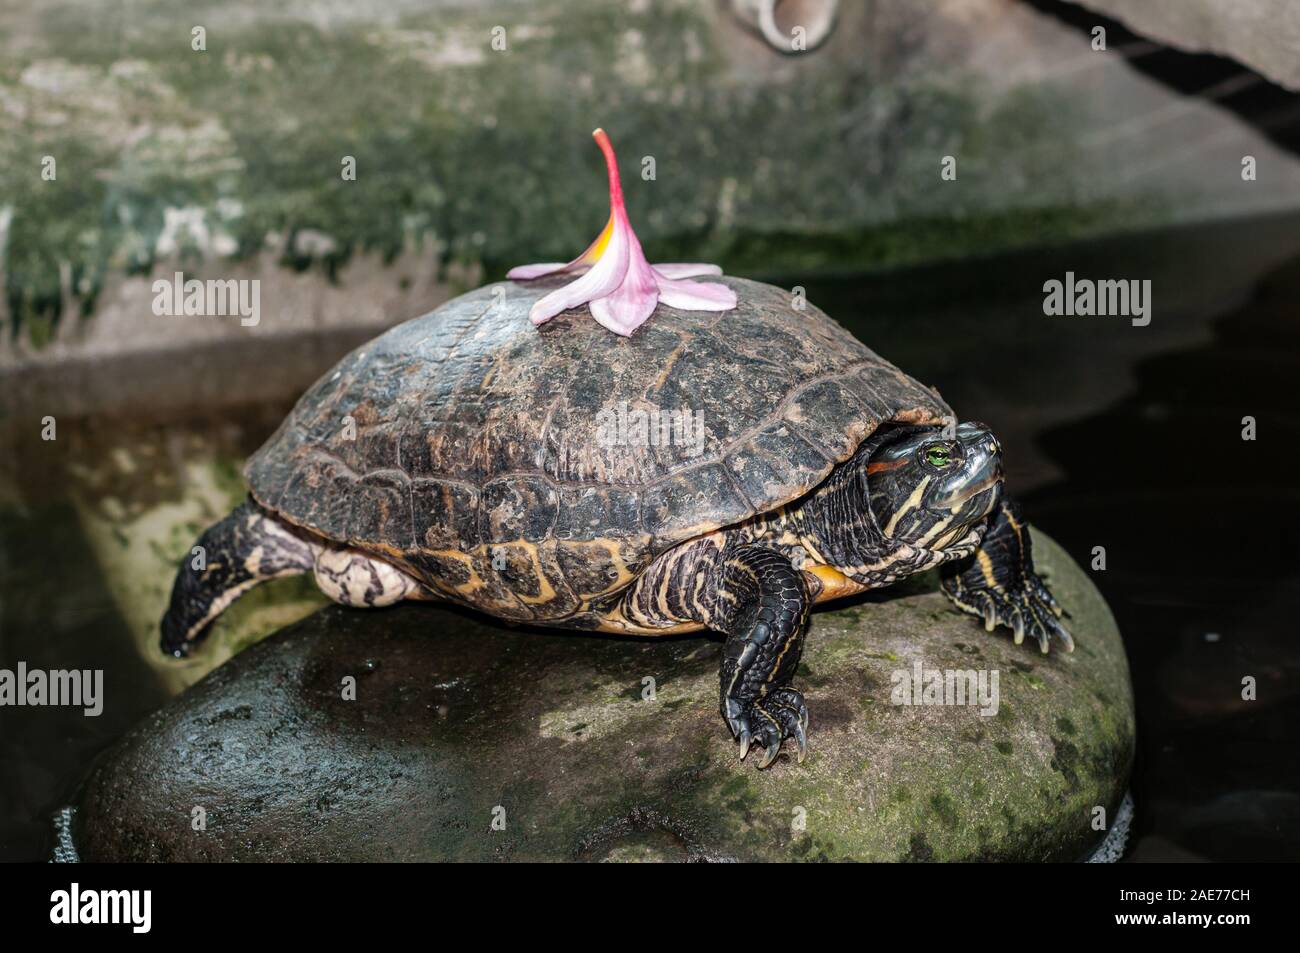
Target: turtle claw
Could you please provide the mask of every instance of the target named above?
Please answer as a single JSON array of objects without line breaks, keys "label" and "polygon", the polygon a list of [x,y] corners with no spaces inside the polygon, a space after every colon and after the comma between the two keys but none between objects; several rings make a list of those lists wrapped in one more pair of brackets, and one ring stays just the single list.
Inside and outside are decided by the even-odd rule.
[{"label": "turtle claw", "polygon": [[[1042,653],[1048,653],[1053,639],[1059,642],[1064,651],[1073,652],[1074,642],[1069,632],[1059,621],[1066,613],[1037,574],[1030,571],[1025,580],[1025,584],[1019,596],[1022,614],[1028,619],[1031,630],[1038,640]],[[1027,604],[1028,610],[1022,607]]]},{"label": "turtle claw", "polygon": [[750,718],[745,712],[742,703],[729,699],[723,710],[724,717],[733,736],[740,743],[740,760],[743,761],[749,752],[753,738]]},{"label": "turtle claw", "polygon": [[1013,630],[1015,644],[1022,644],[1026,634],[1033,636],[1043,654],[1049,653],[1053,640],[1057,641],[1065,652],[1073,651],[1073,639],[1059,621],[1061,610],[1036,574],[1029,573],[1021,586],[1012,591],[990,590],[990,597],[996,606],[996,618],[998,623]]},{"label": "turtle claw", "polygon": [[1074,651],[1074,641],[1068,630],[1053,618],[1049,618],[1036,634],[1041,652],[1045,655],[1049,653],[1052,639],[1055,638],[1061,645],[1062,650],[1068,653]]},{"label": "turtle claw", "polygon": [[776,689],[745,704],[743,710],[728,715],[727,721],[740,745],[740,760],[744,760],[753,745],[761,745],[765,752],[758,766],[760,770],[769,767],[777,758],[786,739],[793,738],[798,750],[798,760],[801,764],[806,759],[808,714],[802,695],[794,689],[785,687]]},{"label": "turtle claw", "polygon": [[798,721],[795,725],[792,733],[797,745],[798,751],[798,763],[802,764],[806,760],[807,754],[807,739],[806,730],[802,721]]},{"label": "turtle claw", "polygon": [[1072,637],[1059,620],[1065,613],[1038,576],[1031,572],[1024,577],[1016,588],[990,587],[972,591],[956,586],[948,590],[957,606],[968,613],[982,617],[986,631],[992,632],[999,624],[1012,630],[1015,645],[1022,645],[1027,634],[1033,637],[1043,653],[1048,653],[1054,639],[1065,652],[1073,651],[1074,643]]}]

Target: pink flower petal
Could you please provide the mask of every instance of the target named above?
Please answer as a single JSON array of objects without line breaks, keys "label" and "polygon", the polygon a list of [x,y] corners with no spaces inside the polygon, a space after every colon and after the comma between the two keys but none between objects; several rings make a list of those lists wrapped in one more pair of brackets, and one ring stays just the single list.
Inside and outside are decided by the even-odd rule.
[{"label": "pink flower petal", "polygon": [[727,311],[737,307],[737,297],[732,289],[722,284],[660,278],[657,282],[659,293],[659,299],[664,305],[681,310],[708,311]]},{"label": "pink flower petal", "polygon": [[625,277],[617,289],[608,295],[591,301],[590,308],[593,318],[605,328],[627,337],[653,314],[658,302],[657,278],[645,258],[639,243],[625,217],[619,216],[616,226],[616,232],[623,230],[628,249],[628,264]]},{"label": "pink flower petal", "polygon": [[624,280],[628,270],[628,243],[623,229],[615,228],[601,257],[591,269],[574,281],[548,294],[534,303],[530,311],[530,319],[536,325],[540,325],[562,312],[614,292]]},{"label": "pink flower petal", "polygon": [[615,214],[612,210],[611,215],[602,231],[583,253],[567,263],[546,263],[518,266],[507,273],[507,278],[514,280],[529,280],[549,274],[563,272],[582,273],[597,262],[605,250],[614,226]]},{"label": "pink flower petal", "polygon": [[722,271],[719,266],[705,263],[660,263],[652,266],[663,278],[672,279],[678,279],[695,277],[707,275],[721,275]]},{"label": "pink flower petal", "polygon": [[655,312],[659,296],[652,286],[648,289],[624,284],[616,293],[590,302],[590,310],[593,318],[609,330],[622,336],[629,336]]},{"label": "pink flower petal", "polygon": [[508,271],[506,277],[512,280],[528,280],[565,270],[571,267],[572,263],[540,263],[513,267]]}]

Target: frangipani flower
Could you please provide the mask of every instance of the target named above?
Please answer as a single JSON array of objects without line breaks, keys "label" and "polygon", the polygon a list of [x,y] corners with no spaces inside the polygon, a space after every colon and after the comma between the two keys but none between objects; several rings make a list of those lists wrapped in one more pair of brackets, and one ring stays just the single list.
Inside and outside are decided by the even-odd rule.
[{"label": "frangipani flower", "polygon": [[542,263],[515,267],[506,274],[512,280],[527,280],[558,273],[580,274],[576,280],[540,298],[530,309],[530,319],[539,326],[563,311],[588,303],[594,320],[617,334],[628,336],[651,316],[659,302],[679,310],[724,311],[736,308],[736,294],[725,285],[684,280],[696,276],[722,274],[716,265],[685,263],[649,265],[627,217],[614,151],[604,129],[595,129],[593,136],[605,156],[608,172],[611,212],[604,230],[580,256],[567,263]]}]

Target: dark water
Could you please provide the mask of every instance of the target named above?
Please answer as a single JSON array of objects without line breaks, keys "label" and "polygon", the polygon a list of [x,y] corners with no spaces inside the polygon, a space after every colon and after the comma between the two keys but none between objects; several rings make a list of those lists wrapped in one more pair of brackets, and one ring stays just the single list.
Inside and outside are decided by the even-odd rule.
[{"label": "dark water", "polygon": [[[1300,601],[1300,565],[1293,534],[1300,521],[1300,417],[1296,390],[1300,370],[1300,256],[1264,275],[1249,300],[1214,317],[1210,342],[1139,362],[1135,389],[1097,415],[1046,430],[1039,439],[1049,457],[1062,462],[1067,474],[1028,497],[1040,517],[1081,560],[1091,544],[1107,542],[1110,568],[1100,581],[1126,633],[1136,683],[1141,749],[1136,795],[1144,813],[1141,827],[1201,856],[1223,860],[1300,860],[1300,651],[1295,610]],[[1256,441],[1242,440],[1242,417],[1254,416],[1260,429]],[[1257,701],[1242,701],[1242,678],[1256,679]]]},{"label": "dark water", "polygon": [[73,508],[67,504],[45,504],[0,515],[0,667],[12,671],[22,659],[30,669],[103,669],[103,696],[111,701],[98,717],[85,717],[81,708],[42,707],[0,708],[0,861],[47,859],[54,837],[49,819],[91,760],[167,697],[140,658],[89,553]]},{"label": "dark water", "polygon": [[[886,275],[815,281],[785,276],[777,283],[804,286],[811,301],[838,318],[876,350],[942,391],[964,419],[983,419],[995,427],[1006,449],[1009,485],[1030,516],[1088,566],[1095,546],[1106,547],[1106,570],[1093,573],[1125,632],[1137,699],[1139,743],[1133,790],[1138,804],[1133,859],[1290,860],[1300,858],[1300,650],[1294,608],[1300,595],[1300,563],[1290,539],[1297,525],[1300,361],[1300,220],[1279,218],[1122,239]],[[45,859],[54,840],[49,822],[93,757],[167,696],[129,642],[66,497],[59,462],[40,458],[40,444],[12,446],[26,505],[0,511],[0,667],[104,668],[108,696],[117,700],[99,719],[60,709],[0,709],[0,859]],[[1123,317],[1062,318],[1043,315],[1041,284],[1069,270],[1082,277],[1151,279],[1155,306],[1150,327],[1134,327]],[[246,453],[268,434],[283,409],[271,403],[253,413],[238,409],[217,420],[176,419],[150,425],[179,433],[213,432]],[[68,423],[94,458],[94,434],[125,424],[92,416]],[[1242,416],[1257,419],[1258,440],[1242,441]],[[1257,679],[1258,701],[1241,700],[1241,680]],[[218,382],[227,370],[211,364],[196,389]]]},{"label": "dark water", "polygon": [[[1133,789],[1137,804],[1135,859],[1300,860],[1300,557],[1294,543],[1300,510],[1300,220],[1288,218],[1199,229],[940,269],[875,281],[838,281],[807,287],[811,299],[842,319],[864,340],[926,382],[937,384],[961,417],[982,417],[999,432],[1008,456],[1008,486],[1022,501],[1027,515],[1089,567],[1094,546],[1106,547],[1106,570],[1091,575],[1112,606],[1126,641],[1136,696],[1139,744]],[[1120,318],[1050,318],[1042,315],[1042,283],[1070,269],[1080,276],[1152,278],[1154,310],[1152,325],[1141,329]],[[1257,419],[1257,440],[1242,440],[1243,416]],[[1257,681],[1257,701],[1242,701],[1242,678]]]}]

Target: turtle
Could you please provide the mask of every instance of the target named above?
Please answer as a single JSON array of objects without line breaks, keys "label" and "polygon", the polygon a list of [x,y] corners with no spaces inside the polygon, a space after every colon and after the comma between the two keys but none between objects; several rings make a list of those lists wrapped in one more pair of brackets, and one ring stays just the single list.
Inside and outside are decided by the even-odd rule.
[{"label": "turtle", "polygon": [[309,572],[326,595],[345,606],[381,607],[403,600],[438,600],[478,610],[511,623],[648,636],[710,630],[721,639],[719,709],[743,760],[753,745],[765,749],[759,768],[770,767],[788,738],[805,759],[810,715],[794,680],[813,604],[883,587],[933,568],[954,606],[1041,646],[1074,648],[1059,605],[1033,567],[1031,539],[1019,508],[1003,488],[1002,446],[986,424],[958,421],[941,396],[882,358],[815,306],[775,286],[724,276],[738,300],[731,312],[682,311],[660,304],[649,321],[628,338],[610,335],[578,307],[537,329],[527,318],[532,304],[559,280],[490,284],[394,327],[344,357],[314,384],[245,467],[249,497],[198,539],[206,558],[181,564],[161,627],[161,650],[182,658],[199,643],[223,608],[260,581]]}]

